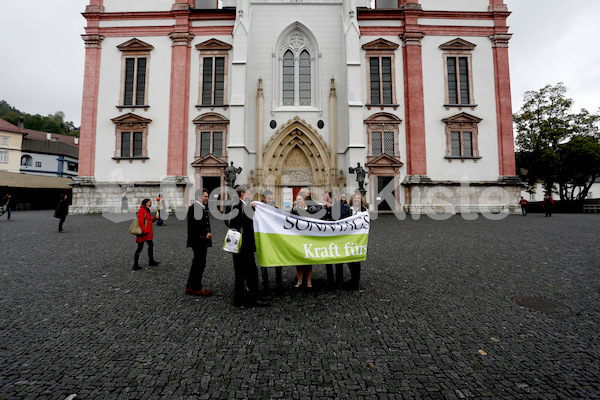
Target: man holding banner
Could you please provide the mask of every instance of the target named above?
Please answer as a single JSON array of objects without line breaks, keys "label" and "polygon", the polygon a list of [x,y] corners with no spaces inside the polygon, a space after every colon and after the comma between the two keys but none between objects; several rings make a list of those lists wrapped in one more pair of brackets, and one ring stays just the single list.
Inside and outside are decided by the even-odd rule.
[{"label": "man holding banner", "polygon": [[368,212],[359,212],[347,218],[336,221],[324,221],[298,215],[291,215],[262,203],[256,203],[256,207],[253,221],[256,245],[257,257],[259,265],[267,267],[285,265],[290,266],[324,264],[338,264],[358,262],[366,259],[370,221]]},{"label": "man holding banner", "polygon": [[[250,189],[245,186],[237,185],[235,190],[238,197],[237,202],[231,209],[229,227],[238,231],[241,235],[241,247],[239,253],[233,254],[234,273],[235,277],[234,290],[234,306],[239,307],[246,305],[252,307],[262,307],[269,306],[268,302],[258,299],[258,272],[254,256],[255,248],[255,236],[253,228],[251,199],[252,193]],[[246,284],[248,288],[248,296],[246,300],[245,296],[245,288]]]}]

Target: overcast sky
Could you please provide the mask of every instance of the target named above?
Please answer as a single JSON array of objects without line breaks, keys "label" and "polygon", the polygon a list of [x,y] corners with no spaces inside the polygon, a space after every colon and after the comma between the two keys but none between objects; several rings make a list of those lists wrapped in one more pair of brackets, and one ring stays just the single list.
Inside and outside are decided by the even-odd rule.
[{"label": "overcast sky", "polygon": [[[84,44],[80,36],[84,31],[85,20],[81,15],[88,0],[0,0],[0,99],[27,113],[47,115],[59,111],[65,112],[67,121],[73,121],[77,127],[80,123],[84,60]],[[565,83],[568,89],[567,95],[575,100],[575,109],[586,108],[594,113],[600,106],[600,48],[597,43],[600,36],[600,0],[579,0],[568,2],[561,0],[505,0],[513,14],[507,19],[513,36],[510,42],[510,52],[513,110],[518,111],[521,106],[524,92],[528,90],[537,90],[548,84]]]}]

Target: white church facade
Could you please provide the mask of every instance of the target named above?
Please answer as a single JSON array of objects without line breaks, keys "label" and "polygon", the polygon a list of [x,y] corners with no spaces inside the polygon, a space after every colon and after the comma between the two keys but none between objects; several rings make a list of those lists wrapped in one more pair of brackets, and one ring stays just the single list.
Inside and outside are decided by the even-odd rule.
[{"label": "white church facade", "polygon": [[475,212],[483,210],[515,211],[521,187],[515,171],[508,49],[507,7],[502,0],[377,0],[373,6],[369,0],[91,0],[83,15],[88,23],[83,36],[86,52],[79,169],[73,188],[73,212],[100,212],[118,208],[124,189],[133,203],[162,194],[173,209],[187,205],[193,188],[206,187],[215,195],[225,187],[225,169],[232,164],[241,170],[235,182],[273,191],[279,207],[287,208],[300,187],[310,187],[316,201],[321,192],[352,193],[359,185],[351,168],[364,167],[366,199],[372,209],[417,213],[438,212],[450,206],[457,212]]}]

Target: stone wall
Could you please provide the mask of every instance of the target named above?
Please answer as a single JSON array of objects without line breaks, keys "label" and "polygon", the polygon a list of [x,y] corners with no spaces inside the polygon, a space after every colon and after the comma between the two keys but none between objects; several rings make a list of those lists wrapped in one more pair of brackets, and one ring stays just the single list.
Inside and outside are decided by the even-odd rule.
[{"label": "stone wall", "polygon": [[519,200],[522,185],[518,179],[501,180],[493,182],[478,182],[474,183],[462,182],[439,182],[431,181],[403,183],[406,187],[407,203],[404,211],[411,214],[457,214],[472,213],[507,214],[520,212]]},{"label": "stone wall", "polygon": [[127,202],[129,211],[134,211],[138,209],[143,199],[148,198],[153,200],[153,209],[156,208],[156,199],[160,193],[164,200],[167,210],[177,210],[184,209],[188,206],[193,195],[193,186],[186,177],[172,177],[161,181],[137,182],[98,182],[91,178],[74,178],[72,204],[70,208],[70,213],[75,214],[101,213],[105,212],[116,213],[121,212],[123,194],[127,194]]}]

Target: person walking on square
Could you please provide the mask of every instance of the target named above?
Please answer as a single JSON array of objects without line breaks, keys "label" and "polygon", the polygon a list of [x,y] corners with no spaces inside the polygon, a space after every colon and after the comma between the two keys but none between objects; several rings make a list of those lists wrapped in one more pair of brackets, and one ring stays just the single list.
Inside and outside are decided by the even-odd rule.
[{"label": "person walking on square", "polygon": [[[310,289],[312,286],[312,274],[313,270],[312,265],[302,265],[296,267],[297,277],[297,283],[294,288],[301,288],[304,282],[303,281],[306,277],[306,287]],[[308,214],[312,214],[315,212],[314,207],[308,207],[306,203],[305,199],[303,195],[299,193],[296,198],[296,205],[292,209],[291,215],[300,215],[305,216]]]},{"label": "person walking on square", "polygon": [[545,212],[545,217],[550,217],[552,216],[552,212],[554,205],[554,201],[551,196],[550,194],[546,194],[543,202],[542,206]]},{"label": "person walking on square", "polygon": [[[262,307],[269,306],[268,302],[263,301],[258,298],[258,272],[254,254],[255,252],[255,245],[253,225],[253,211],[250,203],[251,201],[252,193],[250,189],[242,185],[238,185],[234,188],[238,197],[237,204],[234,204],[230,212],[233,217],[229,220],[229,227],[240,232],[242,240],[239,253],[233,254],[233,260],[235,280],[234,285],[234,306],[239,307],[246,305],[253,307]],[[248,295],[245,299],[245,288],[246,284],[248,288]]]},{"label": "person walking on square", "polygon": [[10,221],[11,219],[12,198],[12,197],[8,192],[2,200],[2,202],[1,206],[2,206],[4,211],[7,215],[7,220]]},{"label": "person walking on square", "polygon": [[[268,271],[270,267],[261,267],[262,285],[266,293],[270,292],[270,288],[268,275]],[[270,190],[265,190],[262,194],[262,202],[271,206],[277,208],[275,204],[273,192]],[[276,281],[277,290],[281,290],[283,286],[282,279],[282,267],[275,267]]]},{"label": "person walking on square", "polygon": [[58,232],[60,233],[64,233],[67,231],[63,230],[63,225],[68,214],[68,210],[69,206],[67,198],[69,197],[65,194],[61,194],[59,197],[59,201],[58,205],[56,209],[56,215],[59,219]]},{"label": "person walking on square", "polygon": [[157,202],[158,217],[157,226],[164,226],[163,213],[164,213],[165,205],[164,200],[161,196],[161,194],[159,194],[156,200]]},{"label": "person walking on square", "polygon": [[134,256],[134,263],[133,270],[140,270],[139,262],[139,258],[145,242],[147,243],[148,247],[149,266],[158,266],[159,262],[155,261],[153,253],[154,246],[153,241],[153,222],[159,218],[155,216],[153,218],[150,209],[152,204],[151,199],[146,198],[142,202],[136,217],[142,230],[142,234],[136,236],[137,249]]},{"label": "person walking on square", "polygon": [[195,202],[189,208],[187,214],[187,247],[191,248],[193,252],[193,258],[185,290],[186,294],[202,296],[211,296],[213,291],[203,288],[203,275],[206,265],[207,249],[212,246],[212,236],[209,217],[208,202],[209,194],[207,189],[198,189],[195,194]]},{"label": "person walking on square", "polygon": [[[333,194],[330,192],[325,192],[323,196],[324,202],[322,206],[325,210],[325,214],[322,218],[322,220],[329,221],[336,221],[342,218],[341,209],[342,211],[341,203],[333,198]],[[327,283],[330,289],[334,289],[338,284],[340,287],[343,283],[343,264],[336,264],[335,278],[334,280],[333,264],[327,264],[326,267],[327,279]]]},{"label": "person walking on square", "polygon": [[528,202],[522,195],[519,203],[521,207],[523,217],[527,215],[527,210]]},{"label": "person walking on square", "polygon": [[[343,289],[353,291],[358,290],[359,286],[360,278],[361,262],[352,262],[348,264],[349,268],[351,277],[349,281],[343,284]],[[361,212],[369,211],[368,210],[365,204],[364,199],[360,193],[354,193],[351,197],[349,206],[345,218],[351,217]]]}]

